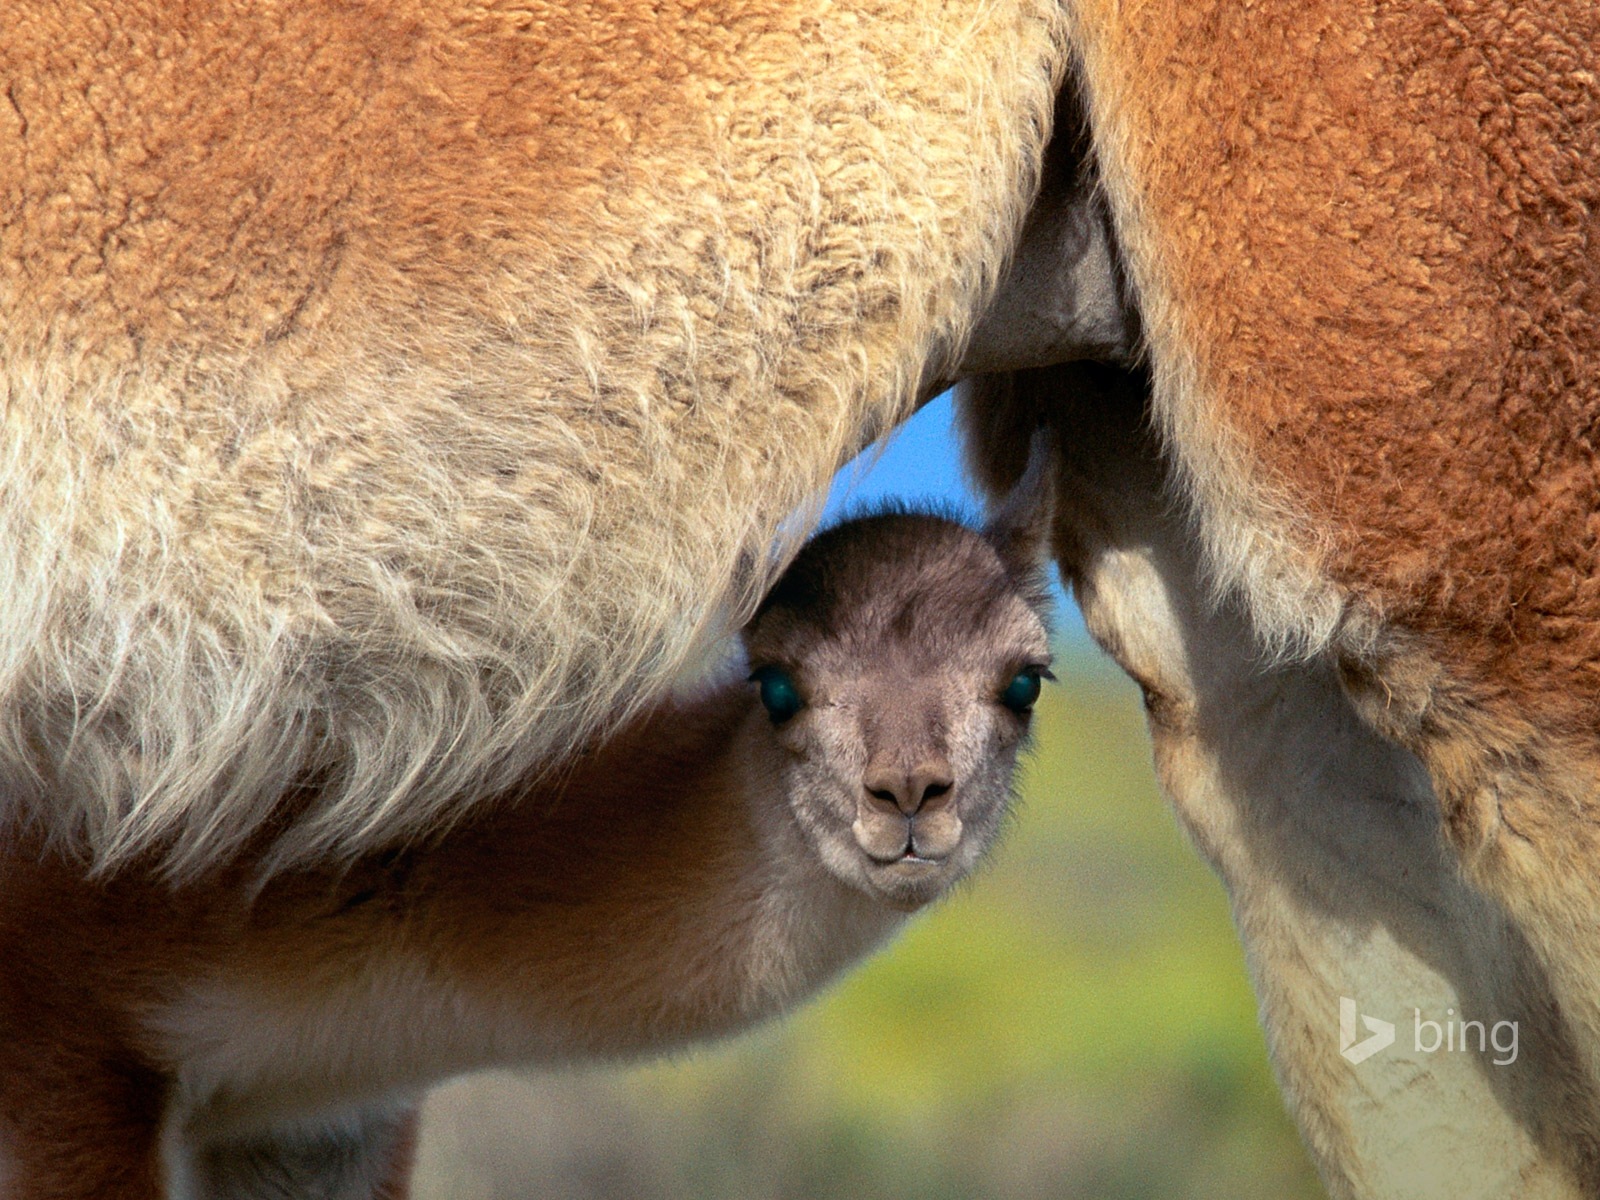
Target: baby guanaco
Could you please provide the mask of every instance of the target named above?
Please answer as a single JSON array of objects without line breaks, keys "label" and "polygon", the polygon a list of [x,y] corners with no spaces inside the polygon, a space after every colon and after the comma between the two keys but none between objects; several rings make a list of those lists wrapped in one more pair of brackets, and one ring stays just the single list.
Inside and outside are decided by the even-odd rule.
[{"label": "baby guanaco", "polygon": [[0,1190],[10,1200],[155,1200],[162,1197],[371,1197],[398,1194],[406,1127],[422,1090],[476,1068],[634,1056],[732,1032],[790,1008],[875,946],[972,868],[1003,822],[1016,757],[1050,660],[1039,558],[1047,517],[1013,506],[982,534],[939,516],[892,512],[845,522],[810,541],[742,631],[745,667],[697,695],[660,704],[568,764],[426,842],[323,869],[260,875],[247,855],[198,882],[170,885],[133,867],[101,880],[39,838],[13,837],[0,860]]}]

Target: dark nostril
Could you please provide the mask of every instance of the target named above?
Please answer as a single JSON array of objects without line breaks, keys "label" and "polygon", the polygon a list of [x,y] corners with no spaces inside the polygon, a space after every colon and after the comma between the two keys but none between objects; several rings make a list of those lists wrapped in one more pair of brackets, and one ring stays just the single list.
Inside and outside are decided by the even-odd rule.
[{"label": "dark nostril", "polygon": [[862,782],[869,795],[886,806],[891,806],[905,816],[914,816],[929,802],[950,793],[953,782],[947,769],[941,765],[921,767],[909,772],[890,770],[871,771]]},{"label": "dark nostril", "polygon": [[925,768],[912,773],[909,782],[908,791],[912,801],[911,807],[905,810],[908,816],[918,813],[931,802],[949,793],[952,785],[951,777],[941,768]]}]

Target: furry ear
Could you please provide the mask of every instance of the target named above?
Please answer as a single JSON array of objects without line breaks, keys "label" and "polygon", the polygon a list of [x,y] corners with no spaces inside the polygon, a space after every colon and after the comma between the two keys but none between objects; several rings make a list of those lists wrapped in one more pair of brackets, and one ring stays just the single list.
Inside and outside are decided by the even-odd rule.
[{"label": "furry ear", "polygon": [[1055,505],[1057,456],[1053,432],[1046,428],[1038,428],[1032,434],[1027,464],[1021,477],[993,507],[983,533],[1010,570],[1019,578],[1040,571],[1048,557]]}]

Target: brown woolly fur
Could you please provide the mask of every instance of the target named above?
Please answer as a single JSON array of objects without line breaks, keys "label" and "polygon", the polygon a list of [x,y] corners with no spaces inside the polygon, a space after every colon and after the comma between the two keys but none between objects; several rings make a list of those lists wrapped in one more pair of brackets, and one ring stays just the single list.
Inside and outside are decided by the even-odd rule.
[{"label": "brown woolly fur", "polygon": [[807,547],[742,637],[748,664],[696,696],[660,703],[572,761],[558,785],[532,778],[420,846],[362,856],[340,868],[285,869],[263,883],[252,852],[175,887],[158,877],[153,854],[105,879],[28,838],[6,846],[0,874],[0,1168],[8,1200],[255,1200],[307,1196],[397,1200],[403,1194],[417,1093],[448,1076],[487,1066],[638,1056],[747,1027],[797,1004],[966,876],[999,833],[1049,648],[1038,597],[1029,590],[1050,530],[1049,489],[1033,479],[1024,501],[984,534],[936,517],[896,514],[848,522]]},{"label": "brown woolly fur", "polygon": [[1144,315],[1157,413],[1198,500],[1208,546],[1225,581],[1244,585],[1268,634],[1302,646],[1325,643],[1337,621],[1335,602],[1306,572],[1319,564],[1344,596],[1416,633],[1461,676],[1492,681],[1549,722],[1588,736],[1600,720],[1600,525],[1593,423],[1600,408],[1600,255],[1600,7],[1577,3],[1296,3],[1267,20],[1246,5],[1083,1],[1071,7],[1097,151]]},{"label": "brown woolly fur", "polygon": [[[109,868],[157,847],[177,877],[225,859],[274,820],[276,867],[359,851],[426,831],[657,696],[698,646],[749,607],[782,557],[769,552],[785,516],[849,454],[901,417],[961,343],[1013,245],[1037,172],[1064,58],[1061,18],[1052,0],[641,3],[636,0],[273,5],[216,2],[19,0],[0,22],[0,446],[0,759],[6,824],[25,819]],[[292,815],[279,802],[309,780],[317,787]]]}]

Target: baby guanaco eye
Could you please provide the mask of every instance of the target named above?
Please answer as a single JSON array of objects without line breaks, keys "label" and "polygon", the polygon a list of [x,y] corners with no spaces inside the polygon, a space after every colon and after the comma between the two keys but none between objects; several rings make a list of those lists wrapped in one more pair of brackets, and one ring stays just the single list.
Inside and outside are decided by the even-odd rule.
[{"label": "baby guanaco eye", "polygon": [[1049,674],[1043,667],[1029,666],[1020,671],[1010,682],[1002,692],[1000,698],[1001,703],[1014,712],[1020,714],[1025,713],[1030,710],[1037,700],[1041,691],[1041,679]]},{"label": "baby guanaco eye", "polygon": [[794,678],[781,668],[768,666],[757,669],[750,677],[751,681],[759,684],[760,700],[774,724],[779,724],[793,717],[804,705]]}]

